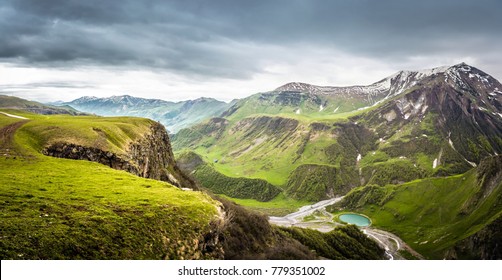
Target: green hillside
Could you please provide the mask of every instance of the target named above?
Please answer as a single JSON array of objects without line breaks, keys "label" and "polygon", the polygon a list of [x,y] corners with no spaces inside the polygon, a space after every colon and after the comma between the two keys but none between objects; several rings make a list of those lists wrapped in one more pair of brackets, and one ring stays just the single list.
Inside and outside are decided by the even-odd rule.
[{"label": "green hillside", "polygon": [[[352,190],[339,205],[333,209],[347,210],[360,212],[370,217],[374,226],[393,232],[399,236],[418,252],[429,258],[444,258],[447,251],[460,241],[467,238],[487,226],[502,215],[502,174],[500,167],[502,163],[502,156],[486,158],[478,167],[464,174],[451,177],[422,179],[399,185],[392,185],[382,186],[370,185]],[[462,254],[456,257],[462,258]]]},{"label": "green hillside", "polygon": [[229,108],[222,116],[232,120],[238,120],[252,116],[261,115],[279,115],[285,117],[309,119],[334,119],[346,117],[354,114],[354,110],[370,105],[369,100],[363,99],[359,96],[336,95],[322,94],[318,95],[305,92],[287,91],[277,92],[259,93],[238,101]]},{"label": "green hillside", "polygon": [[200,183],[204,187],[217,194],[222,194],[233,198],[250,199],[254,199],[260,201],[269,201],[280,193],[282,190],[264,180],[259,179],[237,178],[226,176],[214,170],[213,164],[206,163],[196,154],[192,152],[183,152],[177,156],[177,162],[181,169],[188,173],[192,174]]},{"label": "green hillside", "polygon": [[[376,132],[368,127],[364,119],[358,121],[341,119],[332,121],[309,120],[276,116],[255,116],[236,121],[219,118],[182,130],[172,138],[174,150],[191,149],[197,153],[217,171],[229,177],[245,177],[265,180],[285,190],[289,196],[314,201],[322,200],[335,195],[343,195],[352,188],[369,183],[383,185],[408,181],[429,176],[439,172],[446,174],[462,173],[469,169],[469,165],[451,147],[445,139],[441,139],[427,127],[425,121],[421,127],[410,124],[400,129],[391,139],[381,140]],[[437,168],[433,168],[433,161],[441,151],[442,162]]]},{"label": "green hillside", "polygon": [[138,139],[149,130],[149,126],[153,123],[153,121],[141,118],[121,117],[113,117],[79,116],[70,117],[62,115],[45,116],[33,114],[26,115],[21,112],[13,111],[14,113],[24,115],[31,120],[18,131],[17,143],[19,144],[19,148],[28,152],[41,152],[43,148],[58,142],[67,142],[90,147],[95,147],[104,150],[122,154],[126,152],[127,145]]},{"label": "green hillside", "polygon": [[83,115],[86,115],[76,110],[70,106],[54,106],[43,104],[38,102],[25,100],[17,97],[13,96],[0,95],[0,110],[9,109],[15,109],[27,111],[40,114],[52,115],[53,114]]},{"label": "green hillside", "polygon": [[[219,119],[212,119],[205,123],[181,131],[172,138],[174,149],[192,148],[206,160],[218,159],[218,164],[213,165],[216,170],[228,176],[235,177],[244,176],[250,178],[258,178],[266,180],[275,185],[279,186],[286,183],[290,174],[299,166],[305,164],[327,164],[339,167],[341,161],[350,161],[354,167],[357,155],[353,147],[345,151],[343,145],[353,146],[347,141],[341,144],[336,142],[336,134],[347,129],[355,133],[366,133],[362,127],[354,127],[345,121],[334,123],[323,123],[315,121],[308,121],[282,117],[257,116],[248,118],[235,122]],[[332,158],[334,152],[337,158]]]},{"label": "green hillside", "polygon": [[[200,192],[183,191],[167,183],[143,178],[93,162],[52,158],[39,154],[43,146],[54,141],[74,141],[83,144],[96,144],[112,151],[123,152],[126,143],[134,140],[147,130],[151,121],[137,118],[113,118],[52,116],[43,116],[10,111],[31,119],[16,131],[9,149],[3,149],[0,158],[0,216],[1,237],[0,242],[0,256],[4,259],[154,259],[209,258],[218,257],[202,250],[204,236],[211,231],[211,221],[218,219],[217,202]],[[1,132],[6,133],[5,126],[19,120],[0,115]]]}]

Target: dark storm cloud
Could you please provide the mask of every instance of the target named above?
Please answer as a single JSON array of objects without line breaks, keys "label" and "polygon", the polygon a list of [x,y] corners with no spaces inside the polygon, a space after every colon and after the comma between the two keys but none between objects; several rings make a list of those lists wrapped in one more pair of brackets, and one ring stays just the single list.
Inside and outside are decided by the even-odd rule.
[{"label": "dark storm cloud", "polygon": [[94,64],[149,67],[167,69],[177,73],[220,77],[245,78],[261,71],[264,63],[280,54],[272,52],[268,47],[291,48],[304,47],[342,50],[352,54],[398,61],[412,57],[433,55],[476,56],[478,60],[500,65],[500,54],[495,58],[489,58],[502,43],[500,38],[502,1],[491,0],[465,1],[364,1],[360,0],[344,1],[172,1],[153,0],[140,1],[13,0],[0,2],[0,59],[12,62],[53,66],[72,66],[84,64]]}]

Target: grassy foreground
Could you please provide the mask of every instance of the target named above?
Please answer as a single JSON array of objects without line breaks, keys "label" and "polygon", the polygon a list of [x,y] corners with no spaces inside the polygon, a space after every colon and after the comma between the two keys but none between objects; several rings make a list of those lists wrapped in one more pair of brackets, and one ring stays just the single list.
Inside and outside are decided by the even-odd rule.
[{"label": "grassy foreground", "polygon": [[[14,145],[23,156],[0,155],[0,258],[5,259],[164,259],[205,258],[198,245],[208,231],[210,222],[218,217],[217,202],[201,192],[183,191],[163,182],[142,178],[92,162],[50,158],[37,153],[43,144],[56,139],[89,141],[103,140],[102,144],[113,150],[121,150],[126,142],[140,135],[141,131],[148,129],[148,120],[136,118],[110,118],[24,115],[32,119],[16,132]],[[12,119],[0,114],[0,125],[12,124]]]}]

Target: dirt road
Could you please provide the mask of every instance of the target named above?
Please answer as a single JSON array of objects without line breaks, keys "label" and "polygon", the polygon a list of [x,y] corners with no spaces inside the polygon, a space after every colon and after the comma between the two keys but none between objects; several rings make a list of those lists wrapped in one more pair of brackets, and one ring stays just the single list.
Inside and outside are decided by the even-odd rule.
[{"label": "dirt road", "polygon": [[[324,200],[312,205],[308,205],[301,208],[296,212],[287,215],[283,217],[269,217],[270,223],[281,226],[289,227],[292,226],[314,229],[323,232],[329,232],[336,226],[341,225],[333,221],[333,215],[325,210],[326,207],[342,200],[344,197],[339,197],[328,200]],[[412,249],[397,236],[389,232],[371,227],[366,227],[361,229],[367,236],[379,243],[384,250],[386,255],[389,260],[400,259],[405,259],[400,255],[399,251],[404,249],[408,251],[417,258],[422,258],[419,254]],[[306,222],[304,218],[313,214],[315,213],[314,217]]]},{"label": "dirt road", "polygon": [[3,112],[0,112],[0,114],[2,114],[9,117],[21,119],[27,120],[29,118],[27,118],[20,116],[7,113]]},{"label": "dirt road", "polygon": [[16,122],[5,126],[0,129],[0,156],[5,156],[7,157],[13,155],[17,155],[17,152],[15,151],[13,141],[16,130],[29,121],[28,119],[23,117],[9,114],[2,112],[0,113],[10,117],[21,119],[23,121]]}]

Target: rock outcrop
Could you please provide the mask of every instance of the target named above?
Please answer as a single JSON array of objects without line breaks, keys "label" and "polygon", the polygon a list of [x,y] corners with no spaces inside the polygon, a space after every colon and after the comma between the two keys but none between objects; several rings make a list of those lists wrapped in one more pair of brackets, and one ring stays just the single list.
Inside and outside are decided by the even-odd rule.
[{"label": "rock outcrop", "polygon": [[[446,252],[445,258],[452,259],[502,259],[502,216],[499,216],[488,224],[472,235],[456,243],[454,247]],[[480,208],[485,200],[493,194],[499,194],[496,198],[497,201],[502,201],[502,195],[498,191],[502,186],[502,155],[490,157],[483,159],[477,169],[477,180],[479,188],[477,192],[473,195],[471,199],[466,202],[462,210],[462,214],[470,214]]]},{"label": "rock outcrop", "polygon": [[54,157],[97,162],[119,170],[123,170],[142,177],[164,181],[168,182],[178,187],[197,188],[196,183],[182,172],[176,164],[166,129],[160,123],[153,123],[150,128],[149,132],[139,139],[129,144],[125,149],[125,153],[119,154],[93,147],[88,147],[66,142],[60,142],[52,144],[43,150],[43,154]]}]

